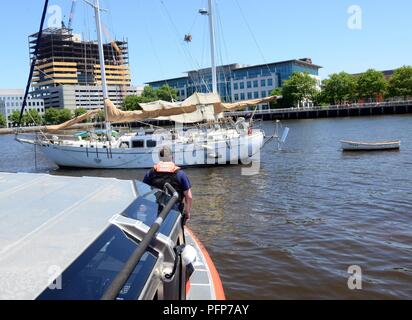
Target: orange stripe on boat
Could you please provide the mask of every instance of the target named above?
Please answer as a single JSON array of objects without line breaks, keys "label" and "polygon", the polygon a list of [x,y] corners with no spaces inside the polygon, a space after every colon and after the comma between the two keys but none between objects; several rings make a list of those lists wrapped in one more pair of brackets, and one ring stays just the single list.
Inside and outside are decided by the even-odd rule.
[{"label": "orange stripe on boat", "polygon": [[196,242],[205,258],[211,274],[215,292],[216,299],[219,300],[226,300],[226,299],[223,286],[218,272],[212,260],[205,247],[202,243],[194,234],[190,229],[186,227],[186,230],[189,234],[192,239]]},{"label": "orange stripe on boat", "polygon": [[186,296],[188,296],[191,288],[190,280],[189,279],[186,283]]}]

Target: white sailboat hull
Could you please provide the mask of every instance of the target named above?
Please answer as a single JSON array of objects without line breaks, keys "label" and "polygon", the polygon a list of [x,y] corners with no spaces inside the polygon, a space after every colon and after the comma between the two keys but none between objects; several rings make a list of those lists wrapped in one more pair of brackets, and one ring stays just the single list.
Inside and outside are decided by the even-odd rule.
[{"label": "white sailboat hull", "polygon": [[[155,157],[160,149],[145,148],[137,149],[132,148],[128,149],[115,148],[111,149],[103,148],[90,148],[74,146],[69,146],[61,144],[42,143],[39,146],[47,158],[62,167],[88,168],[105,169],[143,169],[152,168],[156,161]],[[234,138],[224,141],[205,145],[193,144],[175,144],[171,146],[175,153],[175,161],[177,165],[183,167],[234,164],[239,164],[260,152],[264,142],[264,135],[262,131],[258,131],[250,136]]]}]

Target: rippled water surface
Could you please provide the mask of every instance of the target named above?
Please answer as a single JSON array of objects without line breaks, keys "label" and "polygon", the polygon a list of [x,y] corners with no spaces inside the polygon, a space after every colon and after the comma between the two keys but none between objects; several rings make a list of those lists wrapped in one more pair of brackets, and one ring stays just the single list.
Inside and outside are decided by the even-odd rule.
[{"label": "rippled water surface", "polygon": [[[385,299],[412,298],[412,115],[401,116],[308,120],[284,122],[292,130],[283,152],[275,152],[272,144],[263,150],[260,174],[253,176],[242,176],[240,166],[186,169],[193,183],[195,200],[191,227],[207,247],[221,275],[229,299],[366,299]],[[18,144],[12,136],[0,136],[0,171],[34,171],[34,148]],[[402,139],[401,152],[342,153],[339,144],[340,139],[369,140]],[[116,177],[122,179],[141,179],[145,173],[141,170],[106,171],[102,170],[59,170],[37,153],[38,171],[62,175]],[[351,264],[361,266],[363,273],[363,289],[359,291],[348,290],[348,268]],[[268,134],[274,131],[274,123],[266,122],[264,127]]]}]

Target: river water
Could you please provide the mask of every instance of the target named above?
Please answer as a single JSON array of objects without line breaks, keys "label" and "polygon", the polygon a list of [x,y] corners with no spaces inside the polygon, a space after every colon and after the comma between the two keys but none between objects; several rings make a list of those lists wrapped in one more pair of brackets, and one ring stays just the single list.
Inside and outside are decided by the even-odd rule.
[{"label": "river water", "polygon": [[[260,173],[254,176],[242,176],[240,166],[186,169],[193,183],[195,200],[191,227],[207,247],[221,275],[227,296],[234,299],[412,299],[412,115],[290,121],[283,123],[292,129],[283,151],[277,152],[272,144],[263,149]],[[0,136],[0,171],[15,171],[35,172],[34,148],[16,143],[13,136]],[[37,171],[60,175],[112,177],[123,179],[142,179],[145,171],[139,170],[110,171],[106,170],[60,170],[37,153]],[[367,140],[402,139],[401,152],[342,153],[338,142],[342,139]],[[350,266],[360,266],[362,290],[349,290],[348,284]],[[274,131],[274,124],[266,121],[263,125],[268,134]]]}]

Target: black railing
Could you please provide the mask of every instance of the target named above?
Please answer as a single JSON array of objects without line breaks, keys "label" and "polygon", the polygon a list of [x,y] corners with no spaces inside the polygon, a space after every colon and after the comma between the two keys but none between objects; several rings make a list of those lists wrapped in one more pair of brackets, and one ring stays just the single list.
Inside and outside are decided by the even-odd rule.
[{"label": "black railing", "polygon": [[[318,111],[341,110],[369,108],[393,107],[404,106],[412,105],[412,100],[402,100],[398,101],[390,101],[380,102],[366,103],[346,104],[340,105],[318,106],[295,108],[274,109],[258,110],[254,113],[256,115],[275,114],[294,113],[312,111]],[[251,113],[253,111],[236,111],[224,113],[228,116],[241,116],[246,115]]]},{"label": "black railing", "polygon": [[179,196],[176,190],[167,182],[164,187],[172,194],[172,198],[168,202],[161,212],[157,219],[151,227],[146,235],[142,240],[139,245],[139,246],[131,256],[122,269],[115,278],[107,290],[102,297],[101,300],[115,300],[121,291],[145,253],[154,239],[162,224],[178,200]]}]

